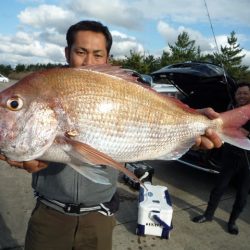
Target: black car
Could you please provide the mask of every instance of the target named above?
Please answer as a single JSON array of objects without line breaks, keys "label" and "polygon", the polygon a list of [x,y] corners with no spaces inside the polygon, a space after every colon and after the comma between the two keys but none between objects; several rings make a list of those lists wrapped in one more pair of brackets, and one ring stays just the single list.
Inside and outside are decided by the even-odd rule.
[{"label": "black car", "polygon": [[[170,65],[152,73],[151,74],[154,83],[161,83],[173,84],[181,93],[180,97],[181,101],[187,104],[191,107],[197,109],[209,107],[212,107],[215,111],[220,112],[226,111],[228,106],[232,101],[233,94],[237,83],[224,71],[222,67],[210,63],[200,62],[185,62],[176,64]],[[191,149],[184,155],[178,161],[196,168],[215,173],[219,173],[222,165],[221,162],[221,149],[205,150],[193,150]]]}]

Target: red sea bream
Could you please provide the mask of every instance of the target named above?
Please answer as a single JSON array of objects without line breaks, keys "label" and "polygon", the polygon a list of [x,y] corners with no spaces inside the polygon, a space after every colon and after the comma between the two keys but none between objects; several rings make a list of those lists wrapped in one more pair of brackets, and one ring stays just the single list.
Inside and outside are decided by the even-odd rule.
[{"label": "red sea bream", "polygon": [[25,161],[37,159],[67,163],[82,174],[96,182],[104,183],[105,179],[97,167],[93,167],[93,175],[89,176],[85,170],[85,165],[107,165],[118,169],[132,176],[124,167],[122,163],[154,159],[172,160],[181,157],[194,143],[197,136],[203,134],[208,127],[215,129],[222,139],[232,144],[246,149],[250,148],[249,140],[239,128],[250,119],[250,105],[220,114],[219,118],[211,120],[193,110],[174,98],[163,96],[140,84],[120,68],[107,65],[104,66],[91,66],[80,68],[56,68],[34,73],[26,77],[0,93],[0,150],[8,159],[19,161]]}]

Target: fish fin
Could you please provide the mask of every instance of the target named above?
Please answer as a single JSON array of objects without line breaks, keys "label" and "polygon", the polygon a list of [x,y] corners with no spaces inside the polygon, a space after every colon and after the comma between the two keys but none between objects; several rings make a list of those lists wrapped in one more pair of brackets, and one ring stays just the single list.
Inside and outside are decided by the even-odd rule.
[{"label": "fish fin", "polygon": [[246,138],[238,138],[232,137],[225,135],[222,134],[221,136],[222,140],[230,144],[235,146],[246,150],[250,150],[250,140]]},{"label": "fish fin", "polygon": [[[73,148],[68,152],[68,153],[72,155],[74,157],[83,162],[85,162],[91,165],[104,165],[112,167],[122,172],[129,177],[137,182],[142,183],[135,175],[123,166],[123,164],[119,163],[107,155],[103,153],[84,143],[74,140],[70,138],[63,137],[62,139],[69,145]],[[57,138],[58,142],[60,139],[61,138]]]},{"label": "fish fin", "polygon": [[72,164],[67,164],[79,173],[88,179],[96,183],[105,185],[109,185],[111,184],[108,178],[104,176],[106,174],[107,176],[107,173],[99,168],[93,167],[94,166],[89,166],[83,165],[85,166],[79,166]]},{"label": "fish fin", "polygon": [[247,137],[247,136],[249,132],[244,129],[240,128],[249,120],[250,120],[250,104],[221,113],[220,116],[223,122],[223,127],[221,132],[221,138],[226,142],[238,147],[248,150],[250,150],[250,141]]},{"label": "fish fin", "polygon": [[97,72],[109,75],[113,77],[118,77],[124,80],[137,83],[141,83],[137,80],[139,80],[139,76],[135,75],[133,71],[128,70],[124,69],[120,66],[117,66],[109,64],[104,64],[100,65],[88,65],[73,69],[76,70],[88,70]]}]

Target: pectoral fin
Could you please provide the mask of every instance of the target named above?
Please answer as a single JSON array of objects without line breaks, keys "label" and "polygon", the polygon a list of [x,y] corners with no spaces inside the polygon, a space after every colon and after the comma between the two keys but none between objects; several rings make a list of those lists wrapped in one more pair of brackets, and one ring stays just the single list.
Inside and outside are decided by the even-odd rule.
[{"label": "pectoral fin", "polygon": [[123,166],[123,164],[117,162],[107,155],[99,151],[88,145],[78,141],[74,140],[73,139],[65,137],[61,139],[67,144],[71,146],[71,150],[68,153],[79,160],[83,162],[87,163],[91,165],[104,165],[112,167],[122,172],[137,182],[141,183],[141,181],[131,172]]}]

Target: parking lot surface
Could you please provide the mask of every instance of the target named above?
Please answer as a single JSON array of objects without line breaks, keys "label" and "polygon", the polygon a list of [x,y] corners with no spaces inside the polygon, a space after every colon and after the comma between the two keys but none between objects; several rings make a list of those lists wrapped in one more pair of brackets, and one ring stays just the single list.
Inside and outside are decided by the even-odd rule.
[{"label": "parking lot surface", "polygon": [[[156,236],[139,236],[135,234],[137,222],[138,202],[138,191],[134,190],[124,183],[121,177],[118,181],[118,190],[121,202],[119,211],[116,215],[117,221],[113,236],[113,250],[156,249],[165,249],[176,250],[180,249],[190,250],[209,249],[213,250],[234,249],[241,250],[250,249],[250,242],[249,238],[250,226],[250,208],[249,203],[237,222],[241,233],[237,236],[227,233],[227,223],[234,199],[234,190],[231,186],[225,194],[216,212],[214,221],[202,224],[196,224],[191,221],[192,217],[201,213],[205,208],[209,193],[215,182],[216,175],[203,172],[180,164],[176,162],[153,161],[148,163],[155,168],[155,173],[153,179],[153,184],[158,185],[167,186],[172,200],[174,210],[173,215],[173,229],[168,240],[160,238]],[[23,249],[25,232],[30,214],[34,204],[33,194],[30,185],[31,179],[31,175],[22,170],[9,167],[6,163],[1,162],[0,167],[0,249],[12,249],[19,250]]]}]

